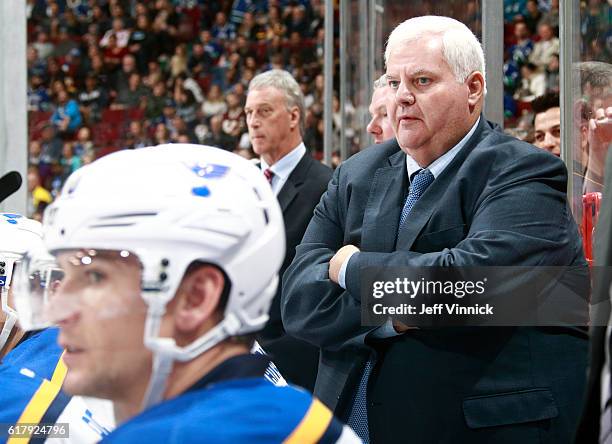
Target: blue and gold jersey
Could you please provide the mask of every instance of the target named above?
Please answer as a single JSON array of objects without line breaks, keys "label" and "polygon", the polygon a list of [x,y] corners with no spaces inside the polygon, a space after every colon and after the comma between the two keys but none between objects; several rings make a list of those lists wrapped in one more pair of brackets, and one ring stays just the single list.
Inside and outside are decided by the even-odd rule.
[{"label": "blue and gold jersey", "polygon": [[0,364],[0,368],[7,366],[14,368],[18,371],[23,368],[27,368],[40,377],[46,379],[51,380],[60,360],[61,355],[63,351],[59,346],[57,342],[58,332],[58,328],[49,328],[39,331],[27,333],[17,346],[6,355],[2,360]]},{"label": "blue and gold jersey", "polygon": [[125,423],[103,439],[103,443],[132,443],[136,442],[159,443],[247,443],[252,444],[267,443],[350,443],[361,442],[351,430],[334,418],[330,410],[306,391],[289,386],[281,387],[274,386],[263,376],[269,363],[266,357],[258,355],[241,355],[229,359],[213,370],[189,390],[179,396],[163,402],[149,409]]},{"label": "blue and gold jersey", "polygon": [[[0,366],[0,383],[2,387],[0,394],[0,424],[54,424],[70,401],[70,396],[61,391],[61,386],[67,370],[60,359],[59,364],[50,379],[41,378],[25,367],[21,369],[6,365]],[[0,436],[0,442],[26,442],[22,439],[15,441],[6,436]]]},{"label": "blue and gold jersey", "polygon": [[[67,370],[61,358],[62,351],[57,344],[57,329],[46,329],[25,336],[16,348],[7,354],[0,365],[0,424],[52,425],[58,423],[69,423],[68,435],[63,438],[54,438],[53,442],[58,444],[67,443],[88,444],[97,442],[111,430],[114,425],[112,404],[108,401],[71,396],[61,390]],[[31,439],[15,438],[0,434],[0,443],[17,444],[41,442],[45,439],[31,437]]]}]

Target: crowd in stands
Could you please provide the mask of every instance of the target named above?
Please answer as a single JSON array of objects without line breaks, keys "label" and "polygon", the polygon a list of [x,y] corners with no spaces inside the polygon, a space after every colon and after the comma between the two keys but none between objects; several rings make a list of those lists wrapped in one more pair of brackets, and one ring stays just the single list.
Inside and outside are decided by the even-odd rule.
[{"label": "crowd in stands", "polygon": [[[560,65],[559,18],[559,0],[504,0],[504,102],[505,126],[513,135],[530,142],[534,143],[533,110],[531,104],[534,99],[549,93],[558,95],[560,82],[559,69]],[[612,54],[612,9],[606,0],[589,0],[580,2],[580,16],[579,20],[580,40],[579,52],[582,61],[591,61],[610,62]]]},{"label": "crowd in stands", "polygon": [[305,96],[307,108],[305,144],[315,157],[321,158],[323,146],[323,82],[324,0],[151,0],[27,0],[28,28],[27,64],[28,74],[29,148],[28,182],[35,197],[31,202],[31,216],[40,217],[42,209],[58,193],[65,178],[74,170],[111,151],[170,142],[191,142],[218,146],[249,158],[253,155],[248,138],[243,109],[249,82],[257,73],[272,68],[286,69],[298,80]]},{"label": "crowd in stands", "polygon": [[[58,192],[65,178],[74,170],[111,151],[170,142],[191,142],[218,146],[252,158],[243,109],[249,81],[258,73],[271,68],[287,69],[298,80],[305,96],[306,113],[304,143],[315,157],[321,159],[323,146],[323,88],[324,0],[27,0],[28,38],[27,54],[29,122],[29,172],[39,197],[32,205],[32,216],[39,217],[43,208]],[[504,0],[504,108],[507,131],[530,142],[534,140],[532,100],[546,93],[559,91],[559,0]],[[581,1],[580,27],[582,59],[609,62],[612,52],[611,9],[606,0]],[[470,1],[455,11],[478,35],[480,24],[477,1]],[[334,97],[334,142],[338,145],[341,115],[339,101]],[[423,13],[438,13],[435,2],[422,2]],[[389,8],[399,8],[400,3],[389,2]]]}]

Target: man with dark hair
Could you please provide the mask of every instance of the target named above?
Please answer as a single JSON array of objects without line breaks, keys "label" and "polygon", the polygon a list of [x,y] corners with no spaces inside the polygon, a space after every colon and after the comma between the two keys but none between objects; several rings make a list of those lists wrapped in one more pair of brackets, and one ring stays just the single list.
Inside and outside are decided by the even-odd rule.
[{"label": "man with dark hair", "polygon": [[546,150],[559,157],[561,145],[561,124],[559,95],[555,93],[548,93],[538,97],[532,102],[532,106],[535,116],[534,126],[535,132],[535,140],[534,145]]}]

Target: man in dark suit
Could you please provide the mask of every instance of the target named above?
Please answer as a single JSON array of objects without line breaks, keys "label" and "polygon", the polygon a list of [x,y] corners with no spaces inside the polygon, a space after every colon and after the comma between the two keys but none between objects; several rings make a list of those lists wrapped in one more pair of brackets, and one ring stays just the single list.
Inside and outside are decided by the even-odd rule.
[{"label": "man in dark suit", "polygon": [[[312,158],[306,151],[303,141],[305,111],[303,95],[297,82],[287,71],[271,70],[254,77],[250,82],[245,108],[247,124],[253,149],[261,158],[261,168],[276,194],[282,210],[286,229],[286,256],[280,272],[280,277],[294,258],[296,245],[300,242],[315,208],[331,177],[331,169]],[[272,355],[275,363],[285,378],[291,383],[313,390],[318,364],[318,351],[316,347],[286,334],[280,316],[280,298],[282,287],[280,285],[270,311],[270,319],[260,336],[259,340],[265,351]]]},{"label": "man in dark suit", "polygon": [[395,91],[387,105],[396,138],[357,154],[338,167],[284,277],[281,310],[286,331],[321,348],[321,356],[315,394],[352,425],[364,441],[431,443],[558,443],[571,441],[584,385],[587,349],[586,332],[578,328],[477,327],[410,329],[396,322],[373,329],[361,326],[361,273],[366,267],[471,266],[586,266],[579,234],[566,200],[567,172],[563,162],[551,154],[499,132],[481,116],[485,92],[484,55],[477,38],[462,24],[446,17],[419,17],[400,24],[390,35],[385,56],[388,85]]}]

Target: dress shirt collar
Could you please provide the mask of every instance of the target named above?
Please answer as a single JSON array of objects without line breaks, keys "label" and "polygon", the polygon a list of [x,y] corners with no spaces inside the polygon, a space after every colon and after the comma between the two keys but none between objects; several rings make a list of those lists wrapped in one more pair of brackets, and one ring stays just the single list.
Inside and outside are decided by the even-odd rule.
[{"label": "dress shirt collar", "polygon": [[[454,147],[438,158],[427,167],[436,179],[453,159],[474,133],[480,121],[480,116],[477,121],[470,130]],[[411,181],[413,175],[423,168],[408,154],[406,155],[407,161],[406,163],[409,180]]]},{"label": "dress shirt collar", "polygon": [[264,171],[269,168],[280,181],[285,182],[288,177],[300,161],[306,152],[305,144],[302,142],[292,150],[271,166],[268,165],[262,157],[261,160],[261,169]]}]

